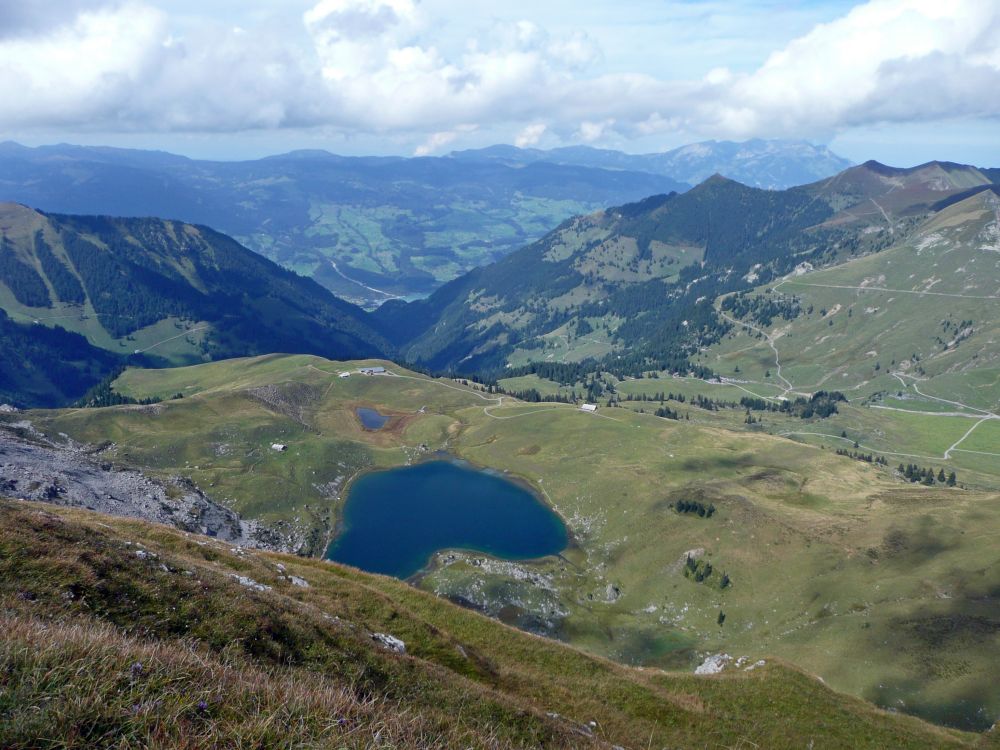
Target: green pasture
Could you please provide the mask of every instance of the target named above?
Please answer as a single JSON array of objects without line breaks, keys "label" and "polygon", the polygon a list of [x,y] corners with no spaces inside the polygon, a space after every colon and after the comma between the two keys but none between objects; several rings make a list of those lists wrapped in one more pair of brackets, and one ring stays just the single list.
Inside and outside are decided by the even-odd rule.
[{"label": "green pasture", "polygon": [[[995,633],[979,628],[984,591],[998,584],[996,553],[976,540],[1000,527],[998,496],[973,490],[919,487],[900,481],[888,470],[834,454],[838,441],[819,437],[827,450],[782,437],[706,423],[692,406],[692,421],[663,420],[624,408],[601,408],[593,415],[564,404],[519,404],[491,396],[451,380],[432,380],[383,362],[395,375],[357,375],[358,363],[339,363],[306,356],[271,356],[161,371],[127,371],[118,382],[121,391],[136,396],[186,395],[154,406],[31,413],[39,428],[89,442],[114,441],[105,454],[115,460],[192,478],[204,491],[248,514],[328,538],[351,479],[364,470],[416,461],[439,449],[526,480],[566,521],[574,542],[562,557],[514,567],[533,570],[549,581],[544,592],[527,592],[510,570],[441,559],[420,578],[420,587],[457,599],[482,602],[482,609],[627,663],[690,669],[708,653],[722,651],[750,659],[787,658],[842,689],[930,717],[934,706],[957,704],[976,688],[988,713],[1000,711],[989,664],[997,646]],[[843,413],[817,423],[788,418],[807,430],[880,429],[917,450],[944,451],[970,425],[967,419],[913,415],[847,406]],[[361,404],[393,416],[380,432],[363,431],[353,412]],[[664,379],[620,382],[616,387],[679,391],[681,384]],[[698,501],[717,509],[711,518],[677,512],[677,501]],[[688,554],[713,567],[702,583],[684,574]],[[937,674],[942,647],[962,673]],[[945,625],[956,634],[943,645],[926,635]],[[686,386],[711,396],[708,384],[686,381]],[[289,445],[285,453],[270,450],[272,441]]]}]

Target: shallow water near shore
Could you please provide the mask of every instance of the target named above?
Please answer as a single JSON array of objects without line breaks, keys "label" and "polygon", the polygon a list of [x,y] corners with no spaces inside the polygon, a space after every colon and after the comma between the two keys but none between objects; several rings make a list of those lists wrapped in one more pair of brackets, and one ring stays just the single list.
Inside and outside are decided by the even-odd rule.
[{"label": "shallow water near shore", "polygon": [[363,407],[356,408],[356,413],[363,426],[366,430],[376,431],[382,428],[389,421],[390,416],[381,414],[374,409]]}]

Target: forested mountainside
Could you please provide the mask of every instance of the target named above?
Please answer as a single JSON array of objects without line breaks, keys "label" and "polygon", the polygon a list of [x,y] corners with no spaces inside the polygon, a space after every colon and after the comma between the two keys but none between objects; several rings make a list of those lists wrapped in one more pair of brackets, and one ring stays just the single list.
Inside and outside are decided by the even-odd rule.
[{"label": "forested mountainside", "polygon": [[14,321],[0,308],[0,403],[49,407],[62,405],[79,398],[98,383],[122,361],[121,357],[92,345],[81,335],[56,327],[52,328]]},{"label": "forested mountainside", "polygon": [[[767,283],[796,269],[806,270],[900,244],[931,216],[991,188],[992,171],[936,162],[903,171],[870,162],[820,182],[783,191],[760,190],[717,176],[685,193],[670,193],[566,221],[554,232],[489,266],[472,270],[418,303],[389,302],[372,314],[339,299],[315,282],[274,264],[210,228],[159,219],[125,219],[47,214],[12,203],[0,207],[0,307],[9,315],[3,329],[12,346],[42,369],[64,346],[80,378],[66,379],[66,393],[34,381],[40,390],[22,403],[57,403],[76,395],[109,367],[107,358],[72,339],[39,338],[28,348],[22,325],[57,326],[84,336],[90,345],[122,357],[143,355],[149,363],[176,364],[272,352],[313,353],[332,358],[396,355],[421,367],[489,376],[538,361],[575,367],[586,359],[621,374],[653,369],[711,371],[710,364],[691,359],[701,348],[714,344],[730,325],[714,305],[720,295]],[[6,392],[15,396],[21,389],[9,373]]]},{"label": "forested mountainside", "polygon": [[553,349],[566,364],[589,358],[619,373],[659,369],[687,369],[692,354],[715,341],[730,326],[713,308],[718,295],[750,288],[793,271],[822,265],[888,248],[905,238],[929,216],[991,184],[990,175],[974,167],[934,162],[911,169],[897,169],[870,162],[816,183],[781,191],[761,191],[715,175],[688,193],[664,195],[568,221],[546,237],[496,263],[447,284],[427,299],[409,304],[389,302],[374,314],[410,361],[434,368],[489,373],[535,361],[553,361]]},{"label": "forested mountainside", "polygon": [[[342,358],[383,354],[391,348],[358,307],[338,299],[317,283],[278,266],[210,228],[157,219],[123,219],[45,214],[17,204],[1,204],[0,209],[0,309],[6,311],[1,325],[10,361],[4,368],[7,393],[14,402],[39,404],[74,396],[123,357],[143,355],[146,361],[174,364],[269,352],[302,352]],[[60,374],[51,364],[66,361],[67,371]]]},{"label": "forested mountainside", "polygon": [[160,152],[60,145],[31,149],[9,142],[0,146],[0,201],[9,200],[60,213],[158,217],[208,225],[273,260],[314,279],[346,299],[374,305],[393,295],[423,294],[470,269],[496,259],[546,233],[568,217],[660,192],[688,189],[687,183],[644,171],[612,170],[583,165],[540,163],[528,165],[465,162],[449,158],[342,157],[323,151],[301,151],[252,161],[234,162],[199,161]]}]

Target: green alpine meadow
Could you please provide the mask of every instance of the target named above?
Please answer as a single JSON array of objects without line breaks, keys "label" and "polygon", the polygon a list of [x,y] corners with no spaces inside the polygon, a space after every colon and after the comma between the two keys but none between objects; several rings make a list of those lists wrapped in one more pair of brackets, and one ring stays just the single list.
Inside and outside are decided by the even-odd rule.
[{"label": "green alpine meadow", "polygon": [[1000,748],[1000,103],[1000,0],[860,0],[465,3],[448,0],[256,0],[252,3],[80,0],[0,8],[0,292],[0,748],[15,750],[863,750]]}]

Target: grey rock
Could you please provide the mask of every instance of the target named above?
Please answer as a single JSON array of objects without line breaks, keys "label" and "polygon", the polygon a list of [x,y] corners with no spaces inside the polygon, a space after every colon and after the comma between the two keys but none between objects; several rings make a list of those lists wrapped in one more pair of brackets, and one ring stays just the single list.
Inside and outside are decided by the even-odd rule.
[{"label": "grey rock", "polygon": [[253,590],[263,592],[271,590],[271,587],[265,584],[260,583],[249,577],[235,574],[231,574],[232,578],[242,585]]},{"label": "grey rock", "polygon": [[406,653],[406,647],[404,641],[391,635],[382,633],[372,633],[372,639],[382,645],[389,650],[402,654]]},{"label": "grey rock", "polygon": [[0,495],[70,507],[83,508],[111,515],[165,524],[190,532],[218,538],[230,544],[293,553],[302,543],[298,540],[288,540],[259,522],[243,519],[234,511],[209,498],[189,480],[181,477],[155,478],[135,469],[119,467],[91,457],[91,448],[74,443],[57,444],[44,437],[28,423],[18,423],[19,434],[6,429],[7,425],[0,425]]}]

